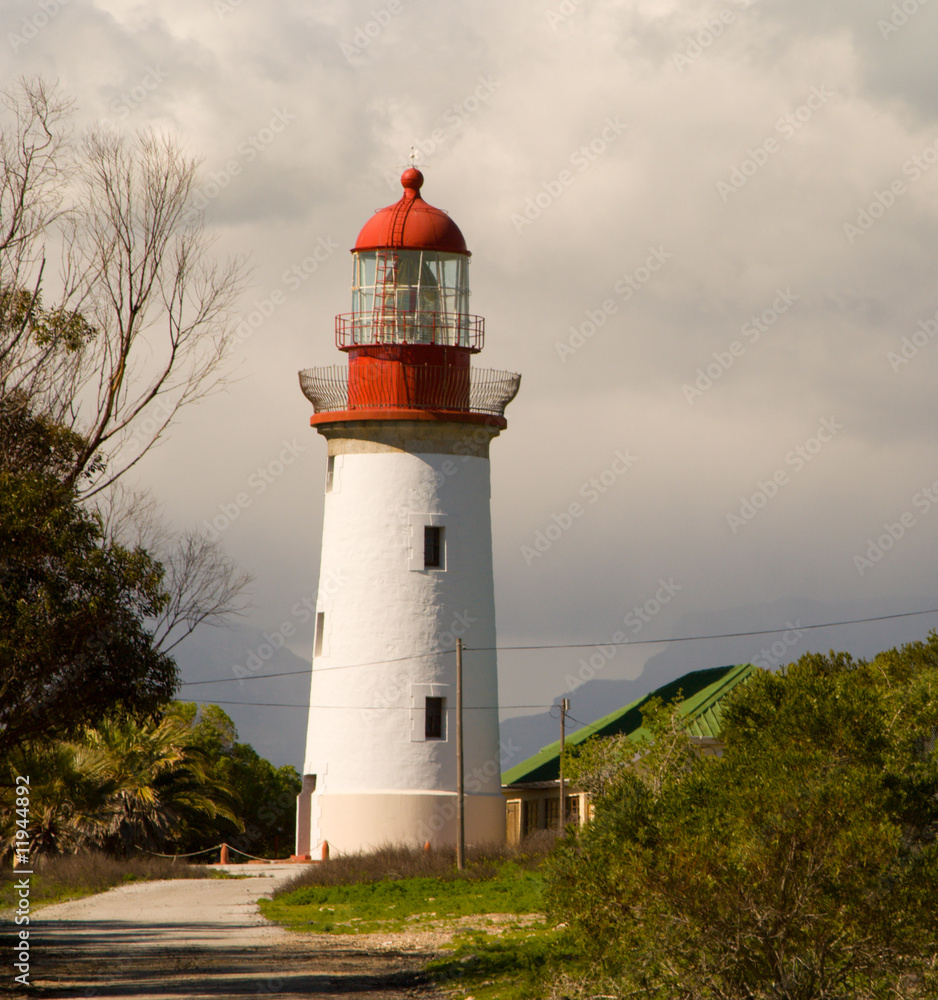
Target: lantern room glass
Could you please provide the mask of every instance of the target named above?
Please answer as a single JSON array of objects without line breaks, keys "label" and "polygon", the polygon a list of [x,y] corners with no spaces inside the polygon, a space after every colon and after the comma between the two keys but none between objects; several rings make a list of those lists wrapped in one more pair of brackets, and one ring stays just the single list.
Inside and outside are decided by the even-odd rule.
[{"label": "lantern room glass", "polygon": [[469,346],[469,318],[468,256],[432,251],[382,249],[353,252],[352,308],[353,312],[352,343],[428,343],[456,346]]}]

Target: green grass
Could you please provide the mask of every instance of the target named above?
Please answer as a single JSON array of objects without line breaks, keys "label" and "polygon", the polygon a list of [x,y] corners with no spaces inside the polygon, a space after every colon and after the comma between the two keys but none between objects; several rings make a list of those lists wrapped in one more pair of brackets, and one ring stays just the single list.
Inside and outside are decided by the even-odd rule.
[{"label": "green grass", "polygon": [[452,954],[431,962],[426,969],[435,982],[448,990],[456,989],[470,993],[477,1000],[531,1000],[544,995],[549,981],[555,979],[557,970],[573,968],[580,960],[564,929],[551,928],[541,922],[497,935],[478,930],[456,935],[451,948]]},{"label": "green grass", "polygon": [[554,841],[553,836],[541,836],[516,847],[486,844],[468,851],[465,871],[457,871],[453,850],[428,851],[392,845],[365,854],[351,855],[313,866],[259,905],[265,916],[299,932],[338,934],[391,933],[412,930],[453,931],[449,954],[430,963],[428,974],[449,993],[471,994],[478,1000],[529,1000],[550,995],[551,985],[566,977],[556,970],[573,968],[577,957],[564,929],[549,927],[539,915],[543,908],[543,861]]},{"label": "green grass", "polygon": [[260,902],[261,911],[266,917],[294,930],[316,933],[350,934],[400,931],[465,917],[492,914],[531,914],[539,911],[542,905],[542,876],[507,863],[496,877],[484,880],[427,878],[416,878],[336,885],[309,886]]}]

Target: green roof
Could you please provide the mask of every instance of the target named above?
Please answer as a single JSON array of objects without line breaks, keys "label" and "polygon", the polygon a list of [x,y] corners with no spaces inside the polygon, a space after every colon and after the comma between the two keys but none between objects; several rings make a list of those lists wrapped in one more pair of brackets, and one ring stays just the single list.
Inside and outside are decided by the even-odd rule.
[{"label": "green roof", "polygon": [[[664,685],[626,706],[567,736],[566,743],[576,745],[594,736],[626,735],[637,742],[650,734],[642,725],[642,709],[650,699],[657,697],[667,704],[681,693],[680,710],[688,719],[687,730],[694,737],[719,737],[721,728],[720,703],[733,688],[749,679],[756,669],[750,663],[693,671]],[[559,778],[560,741],[556,740],[534,755],[503,773],[502,782],[507,785],[521,783],[555,780]]]}]

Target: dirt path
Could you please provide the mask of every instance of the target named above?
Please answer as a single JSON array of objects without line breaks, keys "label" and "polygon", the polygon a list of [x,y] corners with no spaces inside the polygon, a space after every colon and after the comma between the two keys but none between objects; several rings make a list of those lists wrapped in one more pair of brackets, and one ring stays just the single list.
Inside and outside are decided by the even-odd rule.
[{"label": "dirt path", "polygon": [[32,980],[40,996],[68,998],[104,997],[143,1000],[171,1000],[176,997],[239,1000],[258,997],[374,1000],[433,999],[443,997],[427,985],[420,971],[432,952],[432,944],[405,939],[357,942],[354,938],[295,935],[265,921],[255,903],[293,873],[264,869],[264,875],[235,880],[187,880],[135,883],[100,895],[44,908],[34,913]]}]

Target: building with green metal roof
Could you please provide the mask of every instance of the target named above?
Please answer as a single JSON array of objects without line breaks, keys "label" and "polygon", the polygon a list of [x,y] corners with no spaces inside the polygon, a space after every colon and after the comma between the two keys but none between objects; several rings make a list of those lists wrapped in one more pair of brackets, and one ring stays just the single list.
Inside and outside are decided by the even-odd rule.
[{"label": "building with green metal roof", "polygon": [[[567,745],[576,745],[596,736],[604,737],[624,735],[638,743],[649,736],[642,723],[642,708],[654,697],[668,704],[680,696],[679,709],[687,720],[687,731],[704,752],[719,752],[721,728],[721,703],[734,688],[748,680],[756,669],[751,663],[693,671],[662,686],[630,704],[612,712],[566,737]],[[503,773],[503,790],[508,803],[508,840],[513,843],[534,830],[555,827],[559,814],[559,783],[560,739]],[[567,822],[584,822],[589,814],[585,793],[575,788],[568,788],[566,798]]]}]

